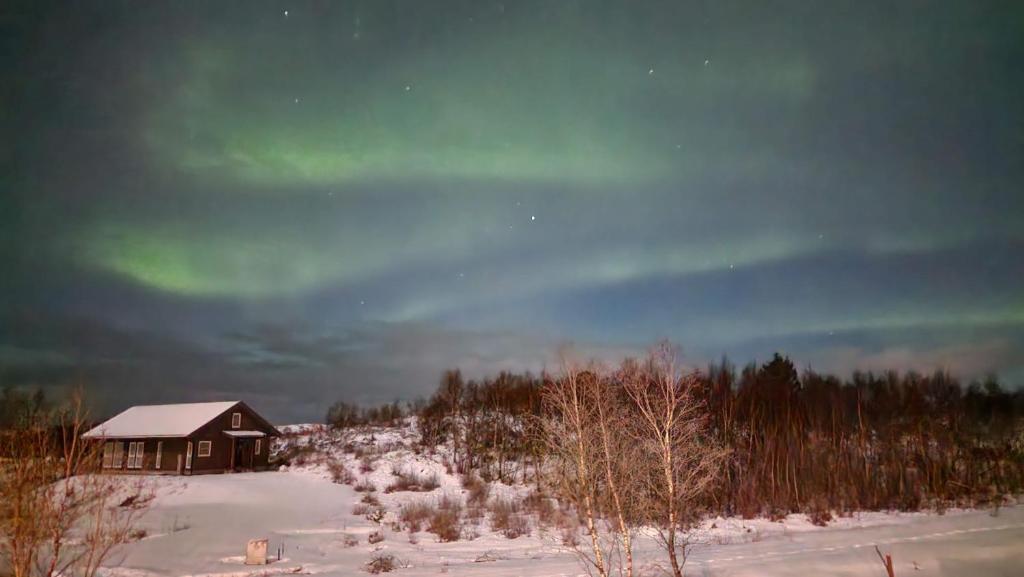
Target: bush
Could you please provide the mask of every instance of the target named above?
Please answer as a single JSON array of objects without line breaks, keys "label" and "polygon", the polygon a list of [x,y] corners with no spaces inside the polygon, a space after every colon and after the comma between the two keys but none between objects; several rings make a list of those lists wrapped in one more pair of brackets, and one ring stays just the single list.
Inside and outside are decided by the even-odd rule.
[{"label": "bush", "polygon": [[376,487],[369,480],[364,478],[352,488],[357,492],[372,492],[376,490]]},{"label": "bush", "polygon": [[411,532],[419,532],[424,524],[430,520],[436,512],[436,508],[431,504],[423,502],[410,503],[401,508],[399,515],[400,522]]},{"label": "bush", "polygon": [[542,526],[547,526],[552,525],[555,520],[557,511],[551,498],[538,491],[532,491],[524,500],[524,506],[530,511],[537,516],[538,520]]},{"label": "bush", "polygon": [[355,481],[355,477],[351,471],[342,463],[338,461],[330,460],[327,465],[328,470],[334,483],[350,485]]},{"label": "bush", "polygon": [[420,492],[432,491],[440,486],[439,479],[435,473],[428,476],[420,476],[413,472],[408,472],[400,470],[396,470],[392,472],[396,477],[394,481],[385,488],[385,493],[389,493],[401,491]]},{"label": "bush", "polygon": [[275,467],[284,466],[290,466],[294,465],[299,466],[305,464],[308,459],[315,451],[315,447],[311,444],[299,444],[297,443],[289,445],[271,457],[270,464]]},{"label": "bush", "polygon": [[830,511],[826,508],[816,508],[810,512],[809,517],[810,520],[814,525],[823,527],[828,525],[828,523],[834,519]]},{"label": "bush", "polygon": [[383,541],[385,538],[383,532],[377,530],[369,534],[368,539],[369,544],[376,544]]},{"label": "bush", "polygon": [[469,492],[468,496],[467,503],[471,505],[484,505],[489,495],[490,485],[482,480],[480,477],[472,473],[468,473],[463,475],[461,479],[463,488]]},{"label": "bush", "polygon": [[368,573],[375,574],[384,573],[393,571],[396,565],[394,555],[377,554],[366,565]]},{"label": "bush", "polygon": [[343,534],[343,543],[346,548],[356,547],[359,543],[358,538],[353,535],[349,534]]},{"label": "bush", "polygon": [[528,536],[530,533],[530,524],[527,516],[516,514],[509,517],[506,527],[502,530],[502,534],[509,539],[515,539],[521,536]]},{"label": "bush", "polygon": [[380,502],[374,493],[367,492],[362,495],[361,502],[362,503],[373,506],[379,506]]},{"label": "bush", "polygon": [[501,499],[496,498],[489,503],[488,510],[491,515],[491,527],[496,531],[503,531],[509,524],[511,517],[519,511],[518,505],[509,500]]},{"label": "bush", "polygon": [[378,504],[360,503],[354,506],[351,514],[364,516],[368,520],[377,523],[381,522],[386,514],[386,510]]},{"label": "bush", "polygon": [[453,542],[459,539],[461,532],[461,525],[458,511],[439,509],[433,513],[428,527],[428,531],[436,535],[441,542]]},{"label": "bush", "polygon": [[369,473],[374,471],[374,465],[375,459],[369,456],[365,456],[360,459],[360,465],[359,470],[363,473]]},{"label": "bush", "polygon": [[445,495],[440,500],[430,519],[430,523],[427,530],[436,535],[441,542],[450,542],[457,541],[460,537],[462,528],[461,523],[461,503],[457,500],[451,498]]},{"label": "bush", "polygon": [[512,501],[500,499],[496,499],[491,502],[489,509],[491,516],[491,525],[493,530],[501,532],[506,537],[510,539],[529,534],[530,528],[528,520],[523,516],[519,514],[519,507]]}]

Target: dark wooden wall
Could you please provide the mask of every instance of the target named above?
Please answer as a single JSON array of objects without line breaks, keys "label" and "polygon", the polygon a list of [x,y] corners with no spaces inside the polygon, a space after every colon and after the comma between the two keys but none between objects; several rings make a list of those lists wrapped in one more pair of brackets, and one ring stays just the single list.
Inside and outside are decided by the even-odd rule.
[{"label": "dark wooden wall", "polygon": [[[178,474],[179,458],[183,470],[188,441],[192,441],[193,445],[191,473],[196,474],[225,472],[231,468],[232,438],[223,433],[231,430],[260,431],[269,436],[261,438],[261,454],[254,455],[252,468],[258,470],[266,469],[269,464],[269,444],[271,437],[278,434],[276,429],[259,416],[243,402],[238,404],[209,422],[187,438],[108,439],[112,441],[121,442],[124,448],[121,465],[118,470],[125,473],[144,474]],[[128,469],[128,442],[145,441],[142,469]],[[212,443],[210,457],[198,457],[199,441],[208,441]],[[157,442],[163,442],[161,465],[159,471],[155,467]],[[232,413],[241,413],[241,426],[232,429]],[[255,444],[255,438],[248,441]]]}]

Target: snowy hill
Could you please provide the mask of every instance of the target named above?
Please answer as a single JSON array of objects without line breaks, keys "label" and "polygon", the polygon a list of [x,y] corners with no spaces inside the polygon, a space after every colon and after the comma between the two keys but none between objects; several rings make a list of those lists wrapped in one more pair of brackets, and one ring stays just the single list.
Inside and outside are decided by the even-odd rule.
[{"label": "snowy hill", "polygon": [[[147,536],[121,550],[114,560],[121,566],[103,570],[105,575],[131,577],[202,575],[206,577],[242,577],[279,574],[351,575],[390,563],[398,575],[585,575],[570,542],[578,528],[566,523],[556,506],[535,496],[531,487],[472,480],[467,484],[448,467],[448,452],[441,446],[432,451],[420,450],[414,421],[401,426],[340,433],[310,424],[284,427],[275,453],[292,461],[274,472],[153,479],[157,496],[142,524]],[[881,569],[874,547],[893,553],[898,575],[961,575],[968,567],[972,576],[1007,575],[1024,564],[1024,507],[1006,507],[996,516],[984,511],[952,511],[945,515],[869,513],[838,519],[825,528],[815,526],[803,514],[781,520],[711,519],[692,535],[697,543],[685,567],[691,575],[792,575],[825,574],[878,575]],[[274,562],[256,568],[242,564],[247,539],[268,537]],[[656,574],[662,557],[651,538],[642,535],[636,548],[641,575]]]}]

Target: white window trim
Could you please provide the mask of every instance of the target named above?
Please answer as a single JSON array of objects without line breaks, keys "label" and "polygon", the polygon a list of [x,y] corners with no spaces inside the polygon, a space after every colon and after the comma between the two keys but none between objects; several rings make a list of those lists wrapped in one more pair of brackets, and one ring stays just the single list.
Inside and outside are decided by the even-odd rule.
[{"label": "white window trim", "polygon": [[114,441],[109,441],[104,444],[102,459],[102,468],[108,469],[112,468],[114,448]]},{"label": "white window trim", "polygon": [[241,426],[241,418],[242,416],[240,412],[236,412],[232,414],[231,423],[231,429],[239,429]]},{"label": "white window trim", "polygon": [[142,469],[143,464],[145,441],[131,441],[129,445],[127,469]]},{"label": "white window trim", "polygon": [[161,469],[162,461],[162,447],[163,441],[158,441],[157,446],[155,459],[154,468],[158,470]]},{"label": "white window trim", "polygon": [[121,441],[114,441],[114,449],[112,459],[112,464],[111,468],[118,469],[122,467],[124,456],[124,443]]},{"label": "white window trim", "polygon": [[[209,457],[212,453],[212,441],[199,441],[198,445],[197,456],[201,458],[205,457]],[[205,447],[205,454],[204,451],[204,445]]]},{"label": "white window trim", "polygon": [[256,439],[255,442],[255,447],[254,454],[256,455],[260,455],[261,453],[261,439]]},{"label": "white window trim", "polygon": [[188,441],[185,462],[185,469],[190,470],[192,467],[193,447],[193,443],[190,441]]}]

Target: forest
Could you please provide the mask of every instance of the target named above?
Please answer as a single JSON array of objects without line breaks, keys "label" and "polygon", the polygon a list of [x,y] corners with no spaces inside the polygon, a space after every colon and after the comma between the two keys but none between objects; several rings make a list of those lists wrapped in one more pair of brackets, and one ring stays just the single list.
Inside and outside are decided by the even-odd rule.
[{"label": "forest", "polygon": [[[685,387],[705,427],[707,443],[725,448],[720,475],[700,504],[706,511],[747,516],[807,512],[822,515],[869,509],[915,510],[969,503],[984,503],[1024,489],[1024,392],[1006,389],[993,377],[965,384],[942,371],[926,376],[913,372],[856,372],[846,379],[811,371],[799,372],[789,358],[776,354],[769,362],[737,368],[726,359],[697,372],[674,375]],[[510,481],[517,476],[534,483],[544,483],[536,474],[548,451],[539,428],[558,408],[545,401],[544,391],[569,378],[567,374],[540,375],[505,373],[479,380],[465,379],[457,369],[445,372],[433,397],[415,407],[424,445],[451,444],[459,471],[477,471],[483,478]],[[626,397],[626,375],[647,361],[628,360],[612,371],[591,366],[576,370],[604,395]],[[629,413],[628,403],[616,402],[614,410]],[[397,407],[372,410],[391,417]]]}]

